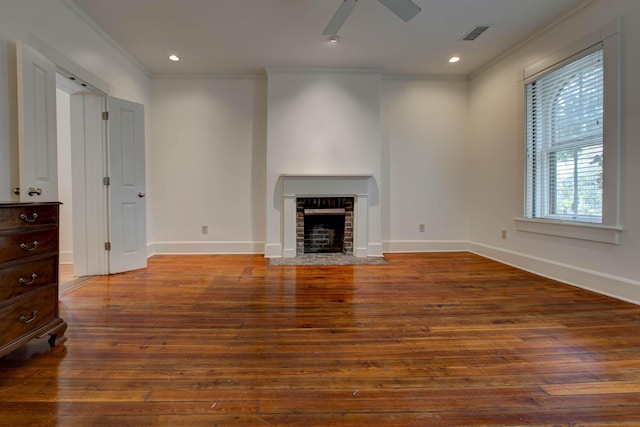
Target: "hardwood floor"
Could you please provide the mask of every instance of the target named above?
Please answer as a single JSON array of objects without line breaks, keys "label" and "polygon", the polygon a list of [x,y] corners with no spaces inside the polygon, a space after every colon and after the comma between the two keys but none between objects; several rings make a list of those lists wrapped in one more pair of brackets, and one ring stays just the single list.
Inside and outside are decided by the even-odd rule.
[{"label": "hardwood floor", "polygon": [[61,292],[61,317],[68,322],[67,343],[49,350],[45,339],[37,340],[0,360],[0,425],[61,426],[359,425],[414,426],[640,426],[640,307],[549,280],[467,253],[387,254],[388,266],[269,267],[262,256],[152,256],[147,269],[108,277],[96,277]]}]

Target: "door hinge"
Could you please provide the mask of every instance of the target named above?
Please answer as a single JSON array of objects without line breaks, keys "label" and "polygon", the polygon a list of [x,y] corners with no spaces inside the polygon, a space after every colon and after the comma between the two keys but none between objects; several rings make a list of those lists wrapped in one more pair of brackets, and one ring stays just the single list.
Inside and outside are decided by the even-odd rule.
[{"label": "door hinge", "polygon": [[102,111],[102,119],[105,120],[109,120],[109,113],[108,111],[104,111],[103,113]]},{"label": "door hinge", "polygon": [[110,251],[111,249],[111,242],[105,242],[105,245],[104,246],[106,251]]},{"label": "door hinge", "polygon": [[108,186],[110,185],[110,177],[103,177],[103,185]]}]

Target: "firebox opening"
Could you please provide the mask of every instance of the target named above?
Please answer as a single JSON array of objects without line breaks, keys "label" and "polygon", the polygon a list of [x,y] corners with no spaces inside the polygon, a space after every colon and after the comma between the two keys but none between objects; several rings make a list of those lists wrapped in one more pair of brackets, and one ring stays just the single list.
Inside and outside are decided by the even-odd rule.
[{"label": "firebox opening", "polygon": [[344,236],[345,214],[310,214],[305,216],[304,227],[304,253],[344,253]]},{"label": "firebox opening", "polygon": [[297,213],[297,254],[341,253],[347,255],[353,255],[353,227],[354,197],[304,197],[296,199]]}]

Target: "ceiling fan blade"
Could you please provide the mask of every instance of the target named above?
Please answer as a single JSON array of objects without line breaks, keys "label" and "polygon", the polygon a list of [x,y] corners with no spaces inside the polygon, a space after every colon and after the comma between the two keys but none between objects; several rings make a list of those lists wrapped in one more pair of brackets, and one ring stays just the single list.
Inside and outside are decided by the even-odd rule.
[{"label": "ceiling fan blade", "polygon": [[344,23],[354,7],[358,0],[343,0],[336,12],[332,18],[323,32],[323,35],[333,35],[337,34],[340,28]]},{"label": "ceiling fan blade", "polygon": [[417,5],[410,0],[378,0],[379,2],[400,18],[404,21],[407,22],[419,13],[422,9]]}]

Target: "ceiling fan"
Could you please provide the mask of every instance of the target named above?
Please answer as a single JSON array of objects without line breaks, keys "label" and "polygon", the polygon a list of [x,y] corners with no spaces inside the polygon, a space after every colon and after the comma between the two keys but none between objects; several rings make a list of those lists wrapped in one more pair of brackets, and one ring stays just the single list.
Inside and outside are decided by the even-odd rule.
[{"label": "ceiling fan", "polygon": [[[422,9],[411,0],[377,0],[379,2],[404,21],[407,22],[420,12]],[[356,4],[358,0],[343,0],[332,18],[323,32],[323,35],[336,35]]]}]

